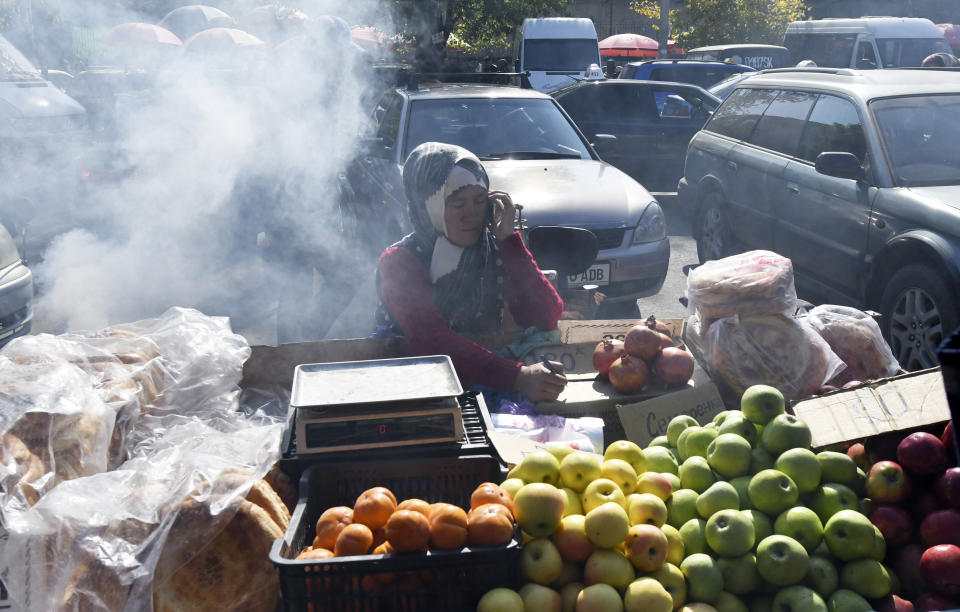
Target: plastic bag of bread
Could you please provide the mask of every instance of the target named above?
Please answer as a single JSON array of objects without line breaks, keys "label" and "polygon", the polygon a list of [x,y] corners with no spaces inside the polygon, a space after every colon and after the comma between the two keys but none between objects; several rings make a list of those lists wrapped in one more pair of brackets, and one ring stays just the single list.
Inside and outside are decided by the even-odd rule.
[{"label": "plastic bag of bread", "polygon": [[688,305],[692,314],[698,314],[707,326],[714,320],[738,314],[747,315],[794,314],[797,299],[795,290],[792,263],[789,259],[769,251],[756,250],[716,260],[709,261],[690,271],[687,281]]},{"label": "plastic bag of bread", "polygon": [[900,367],[875,320],[868,314],[855,308],[837,305],[820,305],[810,310],[804,317],[845,364],[846,368],[829,381],[831,385],[840,386],[851,381],[861,381],[892,376],[898,372]]},{"label": "plastic bag of bread", "polygon": [[709,373],[738,395],[754,384],[765,384],[778,388],[787,399],[797,399],[810,395],[844,368],[843,363],[814,329],[803,320],[780,314],[773,315],[734,316],[714,321],[701,334],[703,354]]}]

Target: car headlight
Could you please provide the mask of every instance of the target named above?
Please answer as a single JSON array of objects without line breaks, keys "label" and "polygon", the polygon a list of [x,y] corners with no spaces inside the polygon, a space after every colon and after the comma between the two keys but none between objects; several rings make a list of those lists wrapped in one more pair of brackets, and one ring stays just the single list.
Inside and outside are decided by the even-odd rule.
[{"label": "car headlight", "polygon": [[658,241],[666,238],[666,224],[664,215],[660,206],[656,201],[652,201],[646,208],[642,214],[634,230],[633,237],[631,241],[633,245]]}]

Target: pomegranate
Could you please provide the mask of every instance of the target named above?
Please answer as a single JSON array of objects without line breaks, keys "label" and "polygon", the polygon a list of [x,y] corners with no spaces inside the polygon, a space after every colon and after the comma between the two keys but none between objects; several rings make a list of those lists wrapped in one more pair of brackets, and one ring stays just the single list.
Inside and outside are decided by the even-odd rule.
[{"label": "pomegranate", "polygon": [[624,354],[624,342],[616,339],[604,338],[594,349],[592,361],[594,369],[603,377],[607,377],[611,364]]},{"label": "pomegranate", "polygon": [[675,345],[672,338],[668,335],[664,334],[661,334],[661,338],[660,349],[671,347],[674,347]]},{"label": "pomegranate", "polygon": [[645,321],[644,324],[653,329],[669,337],[671,336],[671,331],[669,326],[662,322],[657,320],[654,315],[650,315]]},{"label": "pomegranate", "polygon": [[647,360],[653,359],[661,349],[662,343],[664,336],[659,332],[649,327],[645,324],[638,324],[631,328],[627,333],[624,340],[624,349],[626,353],[632,356]]},{"label": "pomegranate", "polygon": [[654,373],[670,386],[685,384],[691,378],[694,368],[694,360],[692,354],[683,347],[668,347],[663,349],[654,363]]},{"label": "pomegranate", "polygon": [[610,366],[608,374],[611,383],[616,390],[622,393],[632,393],[641,390],[645,385],[649,377],[649,369],[647,365],[643,360],[633,357],[628,354],[624,354]]}]

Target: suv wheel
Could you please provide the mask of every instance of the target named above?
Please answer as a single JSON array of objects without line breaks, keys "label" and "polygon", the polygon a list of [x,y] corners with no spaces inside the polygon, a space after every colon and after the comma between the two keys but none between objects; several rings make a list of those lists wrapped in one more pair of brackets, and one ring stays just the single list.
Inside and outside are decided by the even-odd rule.
[{"label": "suv wheel", "polygon": [[880,304],[884,331],[894,355],[902,368],[911,371],[933,367],[938,364],[936,350],[946,337],[950,335],[958,325],[958,313],[956,297],[948,284],[932,268],[918,264],[912,264],[902,268],[893,275],[883,293]]},{"label": "suv wheel", "polygon": [[701,264],[709,260],[721,259],[731,254],[729,231],[725,212],[723,208],[723,198],[718,192],[711,192],[704,199],[697,221],[697,253]]}]

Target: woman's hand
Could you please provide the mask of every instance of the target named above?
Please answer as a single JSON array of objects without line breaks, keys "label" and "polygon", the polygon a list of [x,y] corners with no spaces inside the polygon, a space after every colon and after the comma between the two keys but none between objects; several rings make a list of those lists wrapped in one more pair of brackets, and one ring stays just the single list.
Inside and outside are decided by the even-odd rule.
[{"label": "woman's hand", "polygon": [[510,237],[514,232],[514,222],[516,217],[515,208],[511,198],[506,192],[500,191],[489,191],[488,198],[493,206],[493,213],[490,228],[495,238],[498,243]]},{"label": "woman's hand", "polygon": [[563,367],[561,363],[551,361],[552,366],[561,374],[553,374],[542,362],[531,365],[522,366],[517,376],[514,390],[520,392],[528,401],[535,402],[556,399],[566,386],[567,381],[566,377],[562,375]]}]

